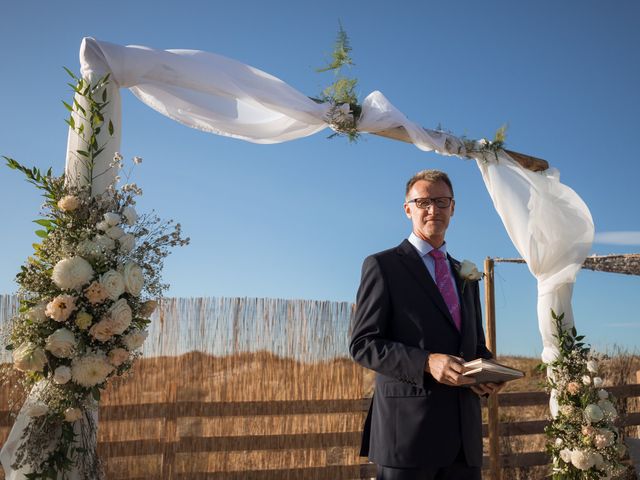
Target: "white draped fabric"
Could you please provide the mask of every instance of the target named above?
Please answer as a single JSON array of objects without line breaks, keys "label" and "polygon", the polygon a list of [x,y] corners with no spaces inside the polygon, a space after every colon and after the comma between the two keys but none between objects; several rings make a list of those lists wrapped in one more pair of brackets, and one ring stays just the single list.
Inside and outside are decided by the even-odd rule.
[{"label": "white draped fabric", "polygon": [[[113,119],[117,132],[109,140],[104,127],[98,143],[107,145],[90,175],[76,152],[82,142],[72,130],[69,136],[66,170],[69,181],[92,182],[92,192],[99,195],[113,180],[116,172],[108,166],[120,144],[120,103],[119,88],[129,88],[140,100],[161,113],[192,128],[257,143],[278,143],[308,136],[329,127],[327,116],[330,105],[317,103],[276,77],[234,60],[210,53],[191,50],[156,50],[139,46],[121,46],[85,37],[81,45],[80,60],[83,78],[93,82],[108,72],[112,76],[107,88],[110,101],[105,117]],[[538,319],[544,347],[542,357],[545,362],[557,355],[550,310],[565,314],[565,325],[573,325],[571,298],[575,277],[590,249],[595,231],[589,209],[574,191],[559,182],[559,173],[553,169],[539,174],[526,170],[501,151],[497,159],[492,155],[474,154],[488,191],[512,241],[538,281]],[[442,132],[429,131],[410,121],[379,92],[372,92],[363,102],[358,128],[361,132],[376,132],[402,126],[418,148],[447,155],[465,154],[461,140]],[[0,457],[6,469],[11,462],[4,449]]]}]

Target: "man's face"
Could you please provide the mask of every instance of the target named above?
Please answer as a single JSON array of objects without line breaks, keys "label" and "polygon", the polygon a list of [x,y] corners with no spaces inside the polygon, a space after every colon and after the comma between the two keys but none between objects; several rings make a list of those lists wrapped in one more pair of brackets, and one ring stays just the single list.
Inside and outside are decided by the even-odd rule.
[{"label": "man's face", "polygon": [[407,203],[410,200],[421,198],[427,198],[432,199],[444,197],[452,197],[452,192],[444,181],[431,182],[424,180],[419,180],[412,187],[407,197],[404,207],[407,217],[412,220],[413,231],[415,235],[431,244],[434,248],[438,248],[443,244],[446,231],[448,227],[450,219],[454,212],[455,202],[452,200],[450,205],[445,208],[439,208],[433,203],[425,209],[420,209],[415,202]]}]

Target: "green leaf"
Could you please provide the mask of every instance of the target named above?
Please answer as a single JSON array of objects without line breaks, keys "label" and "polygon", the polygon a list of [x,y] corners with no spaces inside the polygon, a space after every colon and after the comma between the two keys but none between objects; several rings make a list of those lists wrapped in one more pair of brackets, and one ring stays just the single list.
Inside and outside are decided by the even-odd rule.
[{"label": "green leaf", "polygon": [[113,124],[111,120],[109,120],[108,129],[110,135],[112,136],[114,133],[114,128]]},{"label": "green leaf", "polygon": [[38,220],[34,220],[33,223],[35,223],[44,227],[49,228],[51,227],[52,221],[50,220],[44,219],[40,219]]},{"label": "green leaf", "polygon": [[98,387],[94,387],[91,389],[91,393],[93,397],[96,401],[100,401],[100,390]]},{"label": "green leaf", "polygon": [[105,102],[107,98],[107,92],[106,87],[104,91],[103,89],[102,97],[102,101]]},{"label": "green leaf", "polygon": [[83,150],[77,150],[77,153],[83,156],[88,158],[89,157],[89,153]]},{"label": "green leaf", "polygon": [[69,76],[76,80],[78,80],[78,78],[71,70],[66,67],[63,66],[63,68],[67,73]]},{"label": "green leaf", "polygon": [[73,111],[73,107],[64,101],[61,102],[64,104],[65,108],[71,112]]},{"label": "green leaf", "polygon": [[14,346],[11,344],[7,344],[9,345],[6,345],[5,349],[10,351],[14,349]]},{"label": "green leaf", "polygon": [[38,236],[42,238],[47,238],[48,234],[47,231],[43,230],[38,230],[34,233]]}]

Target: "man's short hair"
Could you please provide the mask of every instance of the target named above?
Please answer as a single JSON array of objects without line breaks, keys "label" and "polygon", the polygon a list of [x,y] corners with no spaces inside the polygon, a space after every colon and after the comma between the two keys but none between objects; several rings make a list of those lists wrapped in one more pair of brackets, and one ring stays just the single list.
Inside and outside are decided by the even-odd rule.
[{"label": "man's short hair", "polygon": [[445,172],[433,169],[427,169],[417,173],[407,182],[405,194],[405,198],[408,196],[409,192],[415,183],[421,180],[424,180],[433,183],[440,181],[443,181],[449,188],[451,192],[452,197],[454,196],[452,184],[450,179]]}]

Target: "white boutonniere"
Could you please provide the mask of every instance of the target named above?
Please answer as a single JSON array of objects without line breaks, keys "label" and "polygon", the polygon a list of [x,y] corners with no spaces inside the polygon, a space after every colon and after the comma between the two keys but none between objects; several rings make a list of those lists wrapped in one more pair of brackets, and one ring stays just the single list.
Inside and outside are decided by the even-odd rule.
[{"label": "white boutonniere", "polygon": [[466,286],[467,282],[472,281],[476,281],[481,280],[485,273],[479,271],[476,265],[472,262],[468,260],[463,260],[460,264],[458,269],[458,273],[460,277],[463,281],[462,294]]}]

